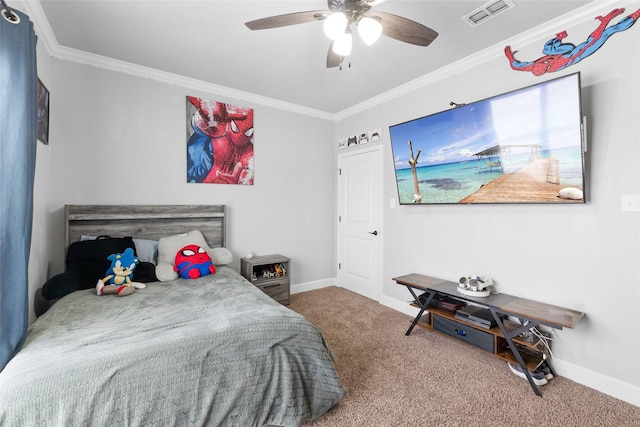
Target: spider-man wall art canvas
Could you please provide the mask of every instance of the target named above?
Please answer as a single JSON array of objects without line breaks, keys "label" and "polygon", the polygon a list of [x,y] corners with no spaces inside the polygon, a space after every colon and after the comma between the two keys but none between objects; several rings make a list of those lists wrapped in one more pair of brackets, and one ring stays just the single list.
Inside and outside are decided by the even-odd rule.
[{"label": "spider-man wall art canvas", "polygon": [[241,107],[190,96],[186,96],[187,124],[187,183],[209,183],[253,185],[254,179],[253,134],[253,109]]}]

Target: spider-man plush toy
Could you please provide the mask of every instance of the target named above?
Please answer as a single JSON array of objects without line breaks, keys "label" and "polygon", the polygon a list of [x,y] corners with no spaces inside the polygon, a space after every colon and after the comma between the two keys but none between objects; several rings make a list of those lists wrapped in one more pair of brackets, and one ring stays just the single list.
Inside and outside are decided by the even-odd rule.
[{"label": "spider-man plush toy", "polygon": [[187,245],[178,251],[176,255],[174,269],[181,277],[189,279],[195,279],[210,274],[214,274],[216,270],[209,255],[207,253],[203,248],[197,245]]}]

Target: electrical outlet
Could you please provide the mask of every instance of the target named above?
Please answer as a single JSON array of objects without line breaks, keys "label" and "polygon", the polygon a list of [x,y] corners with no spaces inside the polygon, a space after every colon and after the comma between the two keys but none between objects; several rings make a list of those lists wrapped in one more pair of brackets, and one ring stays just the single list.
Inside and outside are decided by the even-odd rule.
[{"label": "electrical outlet", "polygon": [[640,212],[640,194],[623,194],[621,200],[621,210],[629,212],[632,211]]}]

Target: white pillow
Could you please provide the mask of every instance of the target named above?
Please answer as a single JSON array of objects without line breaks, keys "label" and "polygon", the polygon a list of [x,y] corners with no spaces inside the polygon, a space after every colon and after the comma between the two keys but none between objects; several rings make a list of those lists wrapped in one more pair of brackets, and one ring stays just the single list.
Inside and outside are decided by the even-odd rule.
[{"label": "white pillow", "polygon": [[192,230],[191,232],[161,238],[158,242],[158,261],[156,267],[156,275],[159,281],[168,281],[177,279],[179,277],[178,273],[174,270],[176,253],[185,246],[190,245],[197,245],[203,248],[209,255],[214,265],[224,265],[232,262],[232,253],[225,248],[210,248],[200,230]]},{"label": "white pillow", "polygon": [[217,248],[213,248],[209,251],[208,251],[214,265],[216,266],[227,265],[232,262],[232,254],[227,248],[219,247]]}]

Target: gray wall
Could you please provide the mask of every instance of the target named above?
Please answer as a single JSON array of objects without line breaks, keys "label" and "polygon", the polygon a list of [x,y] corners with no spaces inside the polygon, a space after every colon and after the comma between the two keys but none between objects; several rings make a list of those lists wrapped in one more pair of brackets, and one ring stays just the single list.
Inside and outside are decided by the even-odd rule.
[{"label": "gray wall", "polygon": [[[380,103],[341,119],[336,126],[335,139],[379,127],[385,129],[383,176],[383,226],[384,232],[382,302],[395,307],[410,296],[404,287],[398,286],[390,278],[412,272],[421,273],[455,281],[461,276],[479,274],[493,277],[499,291],[585,312],[586,316],[575,329],[559,331],[554,347],[555,367],[563,375],[640,405],[640,366],[637,361],[640,350],[640,319],[637,314],[640,277],[640,212],[621,212],[621,194],[640,194],[640,146],[638,142],[640,29],[633,26],[629,31],[615,35],[595,54],[578,64],[563,71],[539,77],[511,70],[501,46],[481,57],[470,59],[464,71],[439,74],[425,87]],[[588,203],[584,205],[500,205],[406,206],[391,208],[391,199],[397,199],[388,126],[448,109],[450,101],[469,102],[581,70],[584,114],[588,116]],[[517,57],[530,60],[540,57],[545,38],[524,46],[514,46],[519,52]],[[567,28],[573,42],[593,30],[596,21],[590,21],[575,28]]]},{"label": "gray wall", "polygon": [[[50,241],[50,201],[51,179],[51,145],[46,145],[39,141],[35,141],[36,147],[36,167],[34,181],[34,193],[32,239],[28,272],[29,292],[30,299],[32,303],[35,290],[45,282],[49,276],[51,248]],[[51,58],[42,43],[37,43],[37,60],[38,76],[47,89],[52,90],[51,71]],[[32,308],[29,312],[30,323],[36,318]],[[19,3],[15,7],[24,12]],[[11,7],[15,6],[12,2]]]},{"label": "gray wall", "polygon": [[[280,253],[292,258],[292,283],[313,282],[333,276],[335,259],[334,186],[335,177],[332,138],[333,122],[205,93],[201,93],[173,85],[60,60],[53,60],[53,84],[55,88],[55,104],[52,111],[53,133],[51,206],[52,216],[52,272],[62,271],[62,229],[64,204],[227,204],[230,218],[228,232],[229,248],[235,256],[234,265],[239,269],[239,258],[251,252],[257,254]],[[254,126],[255,182],[253,186],[186,183],[186,95],[196,96],[254,108]]]}]

